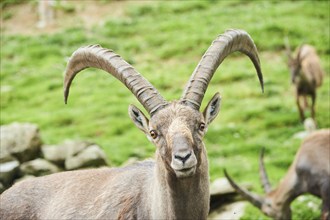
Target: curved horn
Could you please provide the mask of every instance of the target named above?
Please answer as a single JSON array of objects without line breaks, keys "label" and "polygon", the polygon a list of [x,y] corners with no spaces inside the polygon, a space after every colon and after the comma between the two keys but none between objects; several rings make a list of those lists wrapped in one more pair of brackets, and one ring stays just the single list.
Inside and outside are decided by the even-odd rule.
[{"label": "curved horn", "polygon": [[90,67],[94,67],[105,71],[111,74],[123,83],[136,97],[148,112],[150,114],[154,113],[158,109],[162,106],[168,105],[167,103],[155,88],[144,78],[129,64],[118,55],[111,50],[105,49],[98,45],[89,45],[78,49],[73,53],[67,65],[64,82],[64,99],[66,104],[69,93],[70,86],[73,80],[77,73],[86,68]]},{"label": "curved horn", "polygon": [[263,92],[263,78],[260,66],[260,63],[257,50],[255,45],[252,39],[245,31],[241,30],[228,30],[213,41],[211,45],[205,53],[194,71],[187,85],[181,98],[182,102],[186,103],[190,105],[195,109],[199,109],[205,93],[210,81],[216,70],[223,60],[230,54],[236,51],[240,51],[250,57],[250,58],[254,65],[257,72],[260,84]]},{"label": "curved horn", "polygon": [[269,193],[271,191],[271,187],[267,174],[266,170],[264,166],[263,159],[265,149],[264,146],[261,150],[259,158],[259,170],[260,180],[261,182],[265,193]]},{"label": "curved horn", "polygon": [[234,189],[243,197],[255,206],[260,209],[264,201],[265,200],[261,197],[257,195],[251,193],[244,189],[243,189],[236,184],[228,174],[226,170],[227,169],[224,169],[224,173],[229,182]]},{"label": "curved horn", "polygon": [[284,39],[285,46],[287,57],[288,55],[288,59],[292,60],[293,59],[292,55],[292,51],[290,45],[288,37],[286,36]]},{"label": "curved horn", "polygon": [[300,65],[301,63],[305,57],[306,55],[306,53],[304,57],[302,51],[303,49],[303,45],[299,47],[298,50],[296,60]]}]

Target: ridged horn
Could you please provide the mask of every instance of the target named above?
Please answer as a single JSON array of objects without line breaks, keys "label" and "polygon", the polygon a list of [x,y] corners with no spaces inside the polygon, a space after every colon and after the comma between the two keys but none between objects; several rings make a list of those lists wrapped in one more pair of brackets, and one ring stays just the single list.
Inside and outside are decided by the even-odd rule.
[{"label": "ridged horn", "polygon": [[259,158],[259,170],[260,180],[261,182],[265,193],[267,193],[271,191],[271,185],[269,181],[268,177],[263,161],[264,153],[265,149],[264,146],[261,150]]},{"label": "ridged horn", "polygon": [[64,100],[66,104],[67,102],[70,86],[75,76],[82,70],[91,67],[101,69],[111,74],[119,80],[135,95],[138,100],[151,115],[161,107],[167,105],[167,103],[157,90],[139,73],[129,64],[118,55],[111,50],[103,48],[98,45],[89,45],[78,49],[73,53],[67,65],[64,82]]},{"label": "ridged horn", "polygon": [[240,195],[251,203],[255,206],[260,209],[263,203],[264,203],[264,199],[263,198],[248,191],[238,186],[232,179],[228,174],[226,170],[227,169],[224,169],[224,173],[226,177],[231,185]]},{"label": "ridged horn", "polygon": [[202,101],[210,81],[214,74],[216,70],[224,59],[230,54],[236,51],[239,51],[245,54],[250,58],[253,63],[257,73],[262,90],[264,90],[263,83],[263,78],[260,65],[257,49],[252,39],[248,34],[248,33],[242,30],[227,30],[224,34],[220,35],[213,41],[211,45],[205,53],[197,66],[194,71],[187,85],[181,98],[182,102],[187,104],[198,110],[199,110]]}]

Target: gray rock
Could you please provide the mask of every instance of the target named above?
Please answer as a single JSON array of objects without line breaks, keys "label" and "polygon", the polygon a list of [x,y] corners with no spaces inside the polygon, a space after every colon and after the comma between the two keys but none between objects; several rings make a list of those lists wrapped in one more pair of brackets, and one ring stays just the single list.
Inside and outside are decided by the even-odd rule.
[{"label": "gray rock", "polygon": [[59,166],[64,167],[64,162],[66,158],[67,152],[67,150],[65,146],[63,145],[43,145],[41,148],[42,154],[45,159]]},{"label": "gray rock", "polygon": [[9,161],[18,160],[9,154],[2,154],[2,153],[1,151],[0,162],[0,163],[11,162]]},{"label": "gray rock", "polygon": [[234,220],[238,220],[243,216],[244,212],[247,202],[243,201],[239,201],[239,202],[230,203],[222,206],[210,213],[208,217],[208,220],[216,220],[223,219],[228,220],[226,219]]},{"label": "gray rock", "polygon": [[22,176],[26,175],[41,176],[50,174],[62,171],[57,166],[50,162],[46,160],[38,158],[39,159],[37,159],[23,163],[20,167],[20,171]]},{"label": "gray rock", "polygon": [[97,145],[91,145],[84,150],[75,155],[71,156],[73,157],[68,157],[65,161],[65,169],[67,170],[71,170],[89,167],[98,167],[107,165],[106,158],[106,156],[102,149]]},{"label": "gray rock", "polygon": [[16,183],[26,180],[31,179],[36,177],[34,176],[30,175],[26,175],[20,178],[16,179],[15,179],[14,183]]},{"label": "gray rock", "polygon": [[94,145],[93,143],[86,141],[76,141],[68,140],[70,141],[65,141],[61,146],[62,149],[63,147],[66,151],[66,158],[78,155],[81,152],[87,148],[92,145]]},{"label": "gray rock", "polygon": [[57,145],[43,145],[41,149],[42,151],[43,157],[47,160],[60,166],[64,168],[65,161],[68,157],[69,158],[73,157],[77,155],[88,147],[94,144],[86,141],[76,141],[68,140],[61,144]]},{"label": "gray rock", "polygon": [[16,160],[11,160],[13,161],[8,161],[0,164],[0,180],[4,185],[5,186],[11,185],[14,179],[17,175],[19,170],[19,162]]},{"label": "gray rock", "polygon": [[24,162],[33,159],[37,157],[39,153],[41,144],[42,142],[40,136],[38,127],[36,125],[27,123],[22,124],[20,123],[13,123],[8,125],[0,126],[0,144],[1,158],[11,155],[18,159],[20,162]]},{"label": "gray rock", "polygon": [[12,156],[10,154],[7,149],[3,148],[5,147],[1,147],[2,145],[1,146],[1,141],[0,139],[0,163],[2,163],[14,160],[15,158]]},{"label": "gray rock", "polygon": [[122,164],[121,163],[121,167],[123,167],[131,165],[139,161],[139,158],[135,157],[130,157],[129,159]]},{"label": "gray rock", "polygon": [[[235,193],[236,195],[236,192],[234,188],[232,188],[232,187],[227,179],[228,178],[218,178],[210,184],[210,195],[220,195]],[[248,189],[248,190],[252,189],[252,185],[249,183],[243,183],[240,185],[244,188]]]},{"label": "gray rock", "polygon": [[317,130],[317,126],[315,121],[311,118],[306,118],[304,121],[304,129],[306,130],[298,132],[293,135],[293,138],[299,139],[303,139],[305,138],[312,133]]},{"label": "gray rock", "polygon": [[[210,211],[212,212],[225,204],[232,203],[237,201],[241,199],[241,198],[231,186],[227,179],[225,178],[220,178],[213,181],[210,185]],[[251,189],[251,185],[249,184],[244,183],[243,182],[242,187],[247,189]]]},{"label": "gray rock", "polygon": [[235,191],[230,184],[226,178],[221,178],[217,179],[210,184],[210,193],[211,195],[222,194],[234,193]]}]

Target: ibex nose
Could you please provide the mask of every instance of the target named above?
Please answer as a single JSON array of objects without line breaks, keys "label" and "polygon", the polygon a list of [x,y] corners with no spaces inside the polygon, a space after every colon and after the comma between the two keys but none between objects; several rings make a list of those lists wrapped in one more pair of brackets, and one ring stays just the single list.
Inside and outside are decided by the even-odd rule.
[{"label": "ibex nose", "polygon": [[180,161],[184,164],[190,157],[192,154],[191,152],[183,152],[181,153],[175,154],[174,157],[175,159]]}]

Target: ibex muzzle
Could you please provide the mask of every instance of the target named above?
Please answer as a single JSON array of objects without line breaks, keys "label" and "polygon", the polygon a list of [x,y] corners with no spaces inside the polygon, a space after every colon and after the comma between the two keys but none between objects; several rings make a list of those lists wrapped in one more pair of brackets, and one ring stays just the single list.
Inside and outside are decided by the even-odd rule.
[{"label": "ibex muzzle", "polygon": [[[186,122],[182,121],[188,119],[183,117],[175,119],[170,126],[168,132],[168,138],[170,148],[172,152],[172,159],[171,166],[176,174],[177,176],[186,177],[184,176],[194,175],[198,161],[196,157],[200,158],[201,154],[202,146],[200,146],[201,140],[196,137],[200,136],[204,136],[204,131],[200,127],[204,125],[205,127],[205,123],[201,116],[198,116],[202,119],[199,124],[199,128],[196,128],[196,125],[191,125],[193,126],[188,127]],[[199,134],[196,134],[196,129],[198,129]],[[216,107],[219,108],[219,106]]]},{"label": "ibex muzzle", "polygon": [[[176,118],[172,123],[169,128],[167,141],[169,141],[169,145],[172,152],[172,157],[171,166],[175,173],[177,177],[186,177],[190,176],[194,174],[196,170],[197,161],[196,156],[198,153],[193,139],[192,134],[189,128],[185,126],[183,122],[181,122],[180,118]],[[196,148],[196,155],[195,153]]]}]

